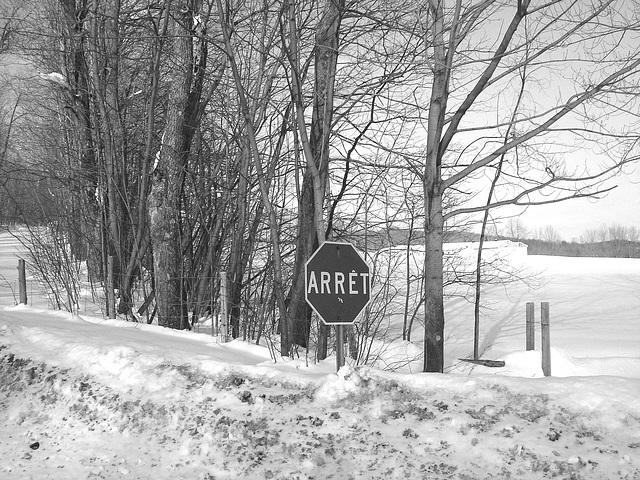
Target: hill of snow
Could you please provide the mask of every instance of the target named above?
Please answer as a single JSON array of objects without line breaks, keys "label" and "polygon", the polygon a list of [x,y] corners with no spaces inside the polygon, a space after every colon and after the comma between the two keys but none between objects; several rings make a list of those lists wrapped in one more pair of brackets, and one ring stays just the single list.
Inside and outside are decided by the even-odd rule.
[{"label": "hill of snow", "polygon": [[[238,341],[223,344],[208,335],[47,310],[42,305],[16,306],[12,295],[0,295],[0,478],[5,479],[122,479],[394,479],[640,479],[640,260],[520,257],[523,267],[537,271],[536,284],[512,283],[486,287],[481,340],[484,358],[505,359],[504,369],[473,367],[456,359],[470,355],[473,318],[471,304],[458,297],[447,302],[447,357],[449,374],[396,373],[348,365],[335,374],[335,358],[315,364],[304,358],[272,360],[267,348]],[[542,377],[539,351],[524,352],[524,303],[546,301],[551,304],[552,377]],[[17,276],[14,244],[0,234],[0,284]]]}]

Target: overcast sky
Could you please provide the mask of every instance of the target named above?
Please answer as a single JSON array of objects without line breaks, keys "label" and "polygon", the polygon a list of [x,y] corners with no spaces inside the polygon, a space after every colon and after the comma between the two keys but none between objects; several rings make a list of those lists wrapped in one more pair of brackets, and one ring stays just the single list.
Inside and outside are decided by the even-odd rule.
[{"label": "overcast sky", "polygon": [[608,226],[618,224],[627,227],[634,226],[640,230],[640,165],[636,165],[627,175],[617,177],[606,184],[618,184],[617,188],[600,200],[590,199],[578,199],[556,204],[532,207],[528,208],[520,217],[525,227],[531,231],[550,225],[559,233],[563,240],[570,241],[574,239],[579,240],[580,236],[588,229],[598,229],[602,226]]}]

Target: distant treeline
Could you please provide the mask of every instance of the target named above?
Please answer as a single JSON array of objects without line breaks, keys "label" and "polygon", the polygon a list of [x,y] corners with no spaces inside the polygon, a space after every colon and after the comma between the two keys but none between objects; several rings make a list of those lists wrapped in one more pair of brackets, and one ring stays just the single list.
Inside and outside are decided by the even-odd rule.
[{"label": "distant treeline", "polygon": [[545,255],[560,256],[583,257],[605,257],[628,258],[640,258],[640,242],[625,240],[614,240],[599,242],[583,243],[560,241],[554,242],[542,240],[530,239],[524,239],[520,242],[527,244],[529,255]]},{"label": "distant treeline", "polygon": [[[521,238],[505,235],[489,235],[485,237],[485,241],[508,240],[528,245],[528,255],[541,255],[583,257],[601,257],[640,258],[640,241],[623,239],[585,242],[569,242],[561,240],[547,240],[528,238]],[[419,228],[410,232],[406,229],[398,228],[389,228],[384,230],[374,230],[367,232],[367,247],[375,250],[391,246],[405,245],[409,243],[413,245],[424,245],[424,234]],[[454,230],[450,230],[445,233],[445,242],[478,242],[480,236],[476,233]],[[360,235],[353,236],[360,239],[359,246],[364,245],[364,231]]]}]

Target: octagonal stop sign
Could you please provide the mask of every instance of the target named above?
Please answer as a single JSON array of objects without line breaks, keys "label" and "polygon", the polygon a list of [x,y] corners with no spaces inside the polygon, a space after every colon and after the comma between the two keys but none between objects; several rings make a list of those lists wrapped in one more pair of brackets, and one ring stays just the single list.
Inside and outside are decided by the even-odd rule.
[{"label": "octagonal stop sign", "polygon": [[322,244],[306,263],[305,279],[306,299],[326,325],[345,325],[352,324],[359,313],[363,310],[370,300],[370,268],[351,243],[331,242],[326,241]]}]

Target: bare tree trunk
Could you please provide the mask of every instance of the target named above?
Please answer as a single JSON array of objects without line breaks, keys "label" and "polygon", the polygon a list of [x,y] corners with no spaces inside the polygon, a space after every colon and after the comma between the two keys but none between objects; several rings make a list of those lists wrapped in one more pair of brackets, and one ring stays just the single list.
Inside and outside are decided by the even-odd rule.
[{"label": "bare tree trunk", "polygon": [[106,244],[107,251],[103,252],[103,257],[113,254],[117,260],[114,275],[119,289],[120,274],[123,261],[123,227],[125,220],[122,198],[123,192],[121,165],[123,140],[119,114],[118,87],[120,39],[119,25],[118,21],[121,4],[120,0],[115,0],[102,7],[97,3],[94,4],[92,32],[92,52],[91,71],[100,125],[99,132],[103,155],[102,159],[105,176],[103,188],[106,192],[102,198],[104,229],[107,233]]},{"label": "bare tree trunk", "polygon": [[[409,315],[409,308],[411,293],[411,273],[410,262],[412,254],[412,243],[414,228],[415,216],[412,214],[410,218],[405,250],[405,260],[406,264],[405,281],[405,293],[403,317],[403,322],[402,339],[406,341],[411,341],[411,321]],[[409,203],[405,198],[405,205],[407,209],[413,212],[413,208],[410,208]]]},{"label": "bare tree trunk", "polygon": [[188,321],[184,316],[182,274],[182,251],[180,231],[180,197],[185,175],[185,163],[184,119],[190,90],[192,69],[191,61],[192,55],[190,26],[192,19],[190,10],[180,10],[179,5],[173,5],[168,35],[173,41],[174,63],[169,74],[170,91],[167,107],[167,116],[160,150],[157,155],[157,164],[153,173],[153,179],[148,202],[150,236],[153,254],[155,293],[159,325],[179,329],[189,328]]},{"label": "bare tree trunk", "polygon": [[291,348],[291,336],[290,323],[287,312],[282,276],[282,258],[280,250],[279,228],[273,204],[270,199],[267,179],[263,168],[257,141],[253,115],[246,98],[245,91],[232,47],[230,34],[221,0],[216,1],[227,56],[232,73],[242,113],[245,120],[245,125],[250,152],[254,162],[264,208],[267,214],[273,252],[273,265],[274,291],[281,318],[281,346],[280,351],[283,356],[289,355]]},{"label": "bare tree trunk", "polygon": [[[474,347],[473,358],[477,360],[480,356],[479,348],[480,326],[481,289],[482,281],[482,257],[487,225],[489,217],[489,206],[491,205],[494,192],[501,175],[506,153],[501,154],[493,180],[490,187],[487,199],[487,208],[484,212],[479,241],[476,265],[475,294],[474,305]],[[508,142],[515,124],[516,117],[518,112],[519,106],[523,98],[526,78],[526,73],[527,65],[522,66],[521,79],[521,86],[514,109],[511,116],[511,119],[504,136],[503,145]]]},{"label": "bare tree trunk", "polygon": [[245,236],[247,223],[248,197],[249,186],[248,185],[249,167],[251,160],[251,153],[248,146],[241,150],[240,157],[241,169],[239,173],[236,201],[237,217],[235,225],[234,239],[230,248],[228,276],[230,284],[229,291],[229,312],[232,338],[237,338],[239,335],[241,308],[241,299],[245,268],[244,253],[246,241]]},{"label": "bare tree trunk", "polygon": [[149,98],[146,111],[146,136],[144,153],[141,163],[140,179],[138,191],[137,220],[135,224],[134,239],[130,256],[122,277],[118,312],[126,314],[130,312],[132,304],[132,291],[136,276],[141,270],[142,262],[150,244],[147,203],[149,194],[150,178],[149,172],[152,166],[153,146],[155,134],[155,125],[156,109],[160,79],[160,67],[170,15],[167,10],[170,0],[166,0],[159,12],[157,22],[154,19],[154,28],[159,37],[153,43],[153,54],[151,58],[151,81]]},{"label": "bare tree trunk", "polygon": [[82,174],[79,201],[84,221],[80,224],[81,236],[79,248],[71,251],[80,258],[86,259],[90,280],[98,279],[101,271],[100,250],[100,237],[99,208],[96,197],[96,190],[98,186],[98,169],[94,145],[89,84],[90,75],[87,54],[87,33],[88,13],[87,0],[60,0],[66,26],[65,34],[67,38],[64,70],[69,83],[69,103],[73,105],[76,115],[72,116],[74,120],[79,152],[79,163]]},{"label": "bare tree trunk", "polygon": [[[434,60],[432,88],[428,117],[427,148],[423,181],[423,187],[425,218],[425,247],[424,272],[425,278],[425,324],[424,347],[424,372],[442,372],[444,367],[444,313],[443,290],[444,285],[443,270],[443,240],[444,222],[442,208],[442,188],[440,146],[448,95],[449,72],[447,68],[447,59],[444,36],[444,14],[442,4],[435,0],[430,0],[430,10],[432,17]],[[454,31],[450,35],[454,36]]]},{"label": "bare tree trunk", "polygon": [[[310,329],[311,309],[306,303],[304,288],[304,272],[305,264],[315,249],[324,242],[326,235],[323,210],[328,178],[329,150],[334,104],[333,96],[337,66],[340,27],[345,3],[344,0],[328,0],[316,32],[314,100],[310,133],[308,137],[303,112],[298,60],[294,2],[290,2],[289,9],[291,44],[291,61],[293,68],[293,93],[296,110],[297,125],[306,161],[307,168],[304,175],[299,208],[298,237],[296,247],[296,255],[292,285],[289,295],[289,304],[290,316],[294,322],[294,343],[306,346]],[[326,358],[326,337],[329,330],[322,323],[319,330],[318,359]]]},{"label": "bare tree trunk", "polygon": [[218,207],[218,211],[213,215],[214,221],[208,232],[208,240],[205,267],[201,277],[198,282],[196,297],[196,307],[195,312],[197,316],[202,316],[208,311],[213,314],[214,296],[213,292],[215,283],[214,273],[218,270],[214,269],[220,257],[220,244],[222,243],[221,234],[223,229],[224,211],[223,206],[216,203],[214,208]]},{"label": "bare tree trunk", "polygon": [[440,184],[431,177],[425,183],[425,201],[428,205],[426,213],[425,226],[425,258],[424,262],[425,280],[425,325],[424,348],[424,372],[442,372],[444,367],[444,324],[443,269],[443,229],[444,225],[442,213],[442,196]]}]

